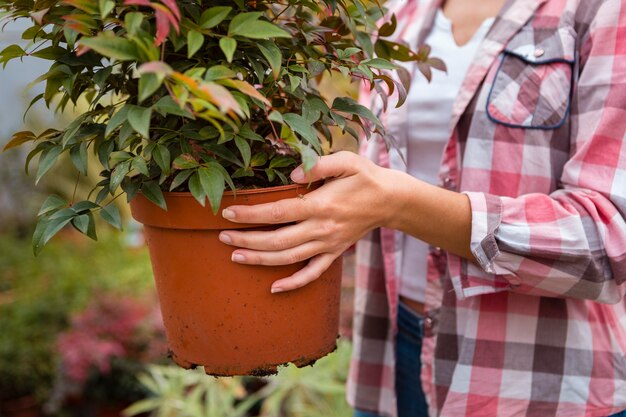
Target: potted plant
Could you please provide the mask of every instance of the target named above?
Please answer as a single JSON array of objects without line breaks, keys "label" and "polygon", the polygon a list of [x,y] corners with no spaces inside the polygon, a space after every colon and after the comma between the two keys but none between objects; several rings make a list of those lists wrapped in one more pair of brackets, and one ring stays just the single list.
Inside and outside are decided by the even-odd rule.
[{"label": "potted plant", "polygon": [[88,153],[95,154],[101,166],[100,180],[90,195],[66,201],[53,195],[42,205],[32,243],[36,254],[56,232],[68,225],[95,239],[96,215],[116,227],[121,227],[119,212],[110,202],[125,194],[135,217],[144,223],[168,338],[175,362],[187,368],[202,364],[207,372],[216,375],[273,373],[281,363],[307,364],[335,349],[338,317],[340,266],[337,262],[325,276],[305,288],[285,294],[269,295],[270,282],[298,270],[301,265],[276,268],[233,265],[230,261],[230,249],[216,241],[219,229],[241,227],[220,218],[220,204],[248,204],[304,194],[308,188],[289,184],[288,173],[299,164],[310,170],[338,130],[354,137],[375,132],[389,139],[375,114],[349,97],[339,97],[328,103],[315,86],[327,73],[370,83],[372,91],[380,94],[386,106],[386,97],[396,91],[401,105],[406,95],[410,74],[390,61],[418,61],[424,73],[441,62],[429,58],[426,46],[417,53],[388,39],[396,28],[395,17],[381,23],[384,11],[379,3],[362,0],[216,0],[0,0],[0,12],[10,19],[27,18],[33,22],[22,37],[33,41],[27,50],[13,44],[0,52],[0,64],[28,54],[53,61],[49,71],[37,79],[45,84],[45,92],[35,98],[59,109],[73,104],[82,109],[66,129],[16,133],[4,149],[34,142],[25,166],[38,156],[37,181],[63,156],[67,156],[79,175],[87,175]]}]

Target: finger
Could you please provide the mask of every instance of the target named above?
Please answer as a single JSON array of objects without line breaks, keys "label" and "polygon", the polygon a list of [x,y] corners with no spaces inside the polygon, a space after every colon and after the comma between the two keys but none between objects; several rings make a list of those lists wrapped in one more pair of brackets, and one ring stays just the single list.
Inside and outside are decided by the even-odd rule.
[{"label": "finger", "polygon": [[281,251],[259,251],[244,249],[238,249],[234,251],[231,258],[233,262],[251,265],[262,265],[266,266],[289,265],[307,260],[322,252],[323,250],[323,243],[319,241],[311,241],[297,247]]},{"label": "finger", "polygon": [[227,207],[222,212],[222,216],[226,219],[233,222],[240,223],[280,224],[298,221],[309,217],[312,212],[310,199],[304,198],[292,198],[280,200],[275,202],[247,206],[239,205]]},{"label": "finger", "polygon": [[268,231],[242,231],[232,230],[224,231],[219,234],[219,238],[223,243],[241,248],[268,251],[281,251],[301,245],[309,241],[315,240],[322,236],[319,228],[312,228],[308,222],[303,222],[292,225],[283,227],[276,230]]},{"label": "finger", "polygon": [[275,293],[293,290],[304,286],[320,277],[322,273],[326,271],[337,257],[336,255],[329,253],[324,253],[313,258],[308,262],[307,266],[303,268],[289,277],[273,282],[270,292]]},{"label": "finger", "polygon": [[343,177],[351,175],[356,172],[356,164],[360,162],[361,157],[351,152],[346,151],[342,151],[329,155],[320,157],[315,165],[307,172],[305,172],[302,164],[291,172],[291,179],[297,183],[307,183],[330,178]]}]

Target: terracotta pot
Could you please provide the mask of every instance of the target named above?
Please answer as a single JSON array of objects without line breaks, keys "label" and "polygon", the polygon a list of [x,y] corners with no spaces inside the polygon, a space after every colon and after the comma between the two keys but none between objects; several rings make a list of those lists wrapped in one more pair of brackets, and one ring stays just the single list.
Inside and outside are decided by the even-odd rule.
[{"label": "terracotta pot", "polygon": [[[218,241],[219,231],[229,229],[268,229],[268,225],[243,225],[230,222],[222,218],[221,212],[214,216],[209,206],[201,207],[190,193],[166,193],[167,212],[139,195],[131,201],[132,216],[145,226],[145,236],[149,249],[166,332],[173,359],[178,365],[187,368],[203,365],[207,374],[222,376],[239,375],[265,375],[275,373],[278,365],[292,362],[298,366],[308,365],[335,349],[338,330],[341,274],[341,263],[338,259],[323,276],[303,288],[285,293],[270,294],[272,281],[286,277],[303,267],[305,263],[283,266],[252,266],[236,264],[230,258],[234,248]],[[221,206],[258,204],[301,195],[312,190],[294,185],[261,189],[239,191],[236,195],[225,193]]]}]

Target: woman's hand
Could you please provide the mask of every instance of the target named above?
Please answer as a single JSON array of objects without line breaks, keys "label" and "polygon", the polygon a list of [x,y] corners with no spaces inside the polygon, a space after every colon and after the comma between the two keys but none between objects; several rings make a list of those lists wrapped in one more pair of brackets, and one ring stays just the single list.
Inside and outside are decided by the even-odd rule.
[{"label": "woman's hand", "polygon": [[232,206],[223,210],[223,216],[228,220],[239,223],[261,223],[271,224],[296,223],[271,231],[225,231],[220,234],[220,240],[224,243],[238,247],[232,254],[232,260],[242,264],[265,265],[286,265],[309,259],[308,265],[291,276],[274,282],[271,289],[273,293],[299,288],[316,279],[349,247],[371,230],[384,225],[394,214],[391,197],[394,186],[394,171],[379,167],[367,159],[349,152],[341,152],[322,157],[311,171],[305,174],[300,166],[290,174],[293,181],[303,184],[324,179],[328,180],[323,186],[309,193],[305,197],[281,200],[276,202],[251,206]]}]

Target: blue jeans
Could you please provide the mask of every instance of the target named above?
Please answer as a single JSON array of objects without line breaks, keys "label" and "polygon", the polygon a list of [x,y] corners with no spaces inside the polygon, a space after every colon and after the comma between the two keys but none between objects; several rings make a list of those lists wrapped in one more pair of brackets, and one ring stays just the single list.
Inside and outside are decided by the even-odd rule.
[{"label": "blue jeans", "polygon": [[[395,379],[398,413],[398,417],[428,417],[428,410],[425,397],[422,389],[420,377],[421,371],[421,353],[423,333],[423,318],[411,310],[401,302],[398,311],[398,332],[396,342],[396,374]],[[380,417],[373,413],[355,410],[354,417]]]},{"label": "blue jeans", "polygon": [[[398,333],[396,343],[396,390],[398,410],[398,417],[428,417],[426,400],[422,390],[420,378],[421,364],[421,352],[423,333],[423,319],[400,302],[398,313]],[[355,410],[354,417],[381,417],[378,415],[370,412]],[[609,416],[610,417],[626,417],[626,410]]]}]

